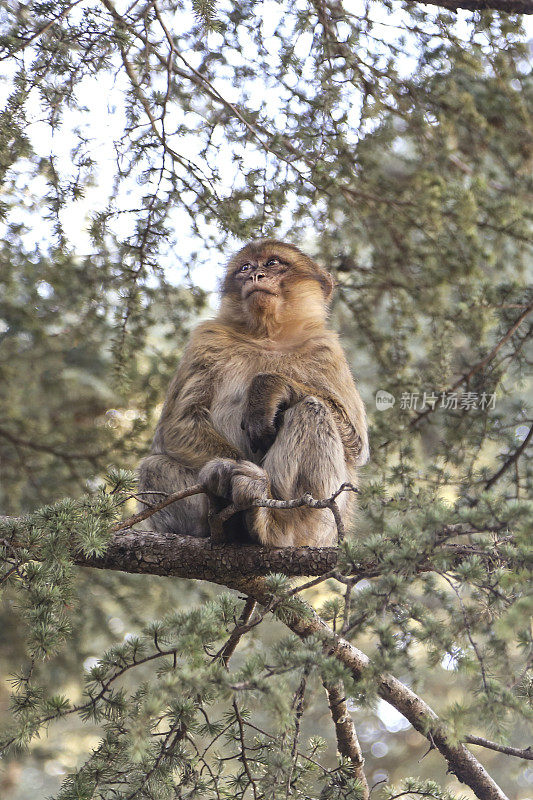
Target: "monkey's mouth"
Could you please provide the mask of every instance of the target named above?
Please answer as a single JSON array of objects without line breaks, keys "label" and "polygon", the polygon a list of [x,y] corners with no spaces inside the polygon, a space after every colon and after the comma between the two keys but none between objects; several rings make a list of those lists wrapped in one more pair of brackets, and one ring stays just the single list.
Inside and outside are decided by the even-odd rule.
[{"label": "monkey's mouth", "polygon": [[251,295],[259,292],[271,295],[276,296],[276,293],[274,291],[264,288],[256,287],[247,292],[244,299],[248,299]]}]

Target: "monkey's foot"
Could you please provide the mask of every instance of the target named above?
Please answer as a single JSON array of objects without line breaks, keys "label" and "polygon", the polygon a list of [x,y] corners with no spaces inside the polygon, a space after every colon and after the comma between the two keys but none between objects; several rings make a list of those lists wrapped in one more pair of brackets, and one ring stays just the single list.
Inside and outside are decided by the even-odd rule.
[{"label": "monkey's foot", "polygon": [[233,474],[238,462],[232,459],[220,458],[216,458],[205,464],[200,471],[198,475],[198,482],[202,484],[205,488],[207,493],[219,497],[231,500],[232,496],[231,489],[231,483]]},{"label": "monkey's foot", "polygon": [[236,508],[243,509],[250,508],[251,504],[254,500],[263,499],[270,497],[270,483],[268,475],[264,469],[251,462],[243,460],[237,463],[232,475],[231,482],[231,499]]},{"label": "monkey's foot", "polygon": [[236,461],[222,458],[209,461],[199,472],[198,480],[205,488],[207,493],[216,497],[224,498],[232,502],[236,508],[241,509],[249,508],[253,500],[266,498],[270,496],[270,482],[267,474],[264,469],[253,463],[245,460]]}]

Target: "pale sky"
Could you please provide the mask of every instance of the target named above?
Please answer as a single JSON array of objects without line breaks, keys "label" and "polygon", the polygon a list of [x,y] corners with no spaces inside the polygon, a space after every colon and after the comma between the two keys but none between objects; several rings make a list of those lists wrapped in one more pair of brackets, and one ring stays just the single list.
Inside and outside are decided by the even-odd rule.
[{"label": "pale sky", "polygon": [[[37,92],[31,98],[31,113],[33,120],[29,133],[36,154],[46,158],[53,152],[60,174],[72,175],[71,150],[76,140],[74,132],[78,127],[91,138],[90,155],[97,163],[95,186],[88,190],[85,197],[68,205],[61,213],[62,226],[80,254],[90,253],[92,248],[87,229],[88,216],[96,210],[104,208],[111,191],[115,169],[113,141],[121,135],[125,123],[120,90],[127,88],[127,80],[121,71],[117,77],[100,73],[97,79],[86,79],[78,92],[87,107],[87,111],[65,110],[62,129],[54,131],[43,120]],[[282,14],[282,5],[275,0],[266,0],[263,4],[262,33],[267,48],[275,57],[278,41],[273,35]],[[189,219],[185,211],[177,208],[171,212],[171,227],[180,234],[176,246],[181,254],[194,250],[195,243],[189,232]],[[208,291],[214,290],[222,266],[217,258],[212,265],[192,271],[195,283]],[[37,243],[45,248],[50,240],[50,224],[32,214],[30,232],[25,243],[30,247]],[[130,180],[123,184],[116,202],[119,207],[135,207],[145,188]],[[274,92],[265,90],[258,79],[258,101],[271,120],[275,120],[278,109],[278,100]],[[383,34],[393,39],[398,31],[389,25],[404,15],[401,5],[392,17],[382,6],[376,4],[375,20],[381,25],[377,15],[384,14]],[[184,156],[198,162],[198,142],[192,137],[179,139],[179,151]],[[182,279],[182,273],[169,249],[163,260],[168,279],[177,283]],[[222,185],[231,186],[234,176],[234,167],[229,157],[217,162]],[[239,101],[239,89],[222,76],[217,87],[229,101]],[[122,216],[115,225],[118,233],[125,236],[136,220],[130,214],[128,219]],[[9,94],[11,81],[4,61],[4,75],[0,77],[0,101]],[[302,53],[309,52],[312,36],[310,32],[299,39],[298,46]],[[44,194],[46,184],[43,178],[41,187],[36,180],[27,192],[29,207],[31,193]],[[456,29],[459,35],[467,30],[464,20],[470,15],[459,11]],[[13,209],[11,220],[28,220],[28,209]],[[185,29],[194,21],[190,15],[180,11],[179,22],[181,29]],[[222,43],[222,37],[216,33],[209,36],[208,46],[214,50]],[[364,11],[363,0],[355,0],[349,7],[351,12]],[[201,54],[189,50],[187,59],[196,66]],[[525,18],[526,33],[533,38],[533,19]],[[223,128],[214,132],[214,141],[223,143]],[[403,66],[407,74],[413,66],[406,57]],[[250,153],[249,158],[258,158],[258,166],[262,165],[262,155]],[[176,108],[175,119],[184,119],[182,112]],[[25,177],[22,172],[18,181],[25,183]],[[81,6],[73,11],[83,14]],[[235,52],[236,64],[240,56]],[[290,221],[287,215],[286,221],[288,229]]]}]

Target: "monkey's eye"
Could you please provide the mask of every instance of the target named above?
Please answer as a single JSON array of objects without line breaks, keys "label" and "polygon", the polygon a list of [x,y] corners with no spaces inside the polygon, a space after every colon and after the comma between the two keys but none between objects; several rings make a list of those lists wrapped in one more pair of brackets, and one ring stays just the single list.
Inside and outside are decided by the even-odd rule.
[{"label": "monkey's eye", "polygon": [[252,268],[252,265],[247,263],[243,265],[238,269],[239,274],[240,273],[242,273],[246,272]]},{"label": "monkey's eye", "polygon": [[266,262],[265,266],[269,267],[270,266],[274,266],[279,264],[280,262],[278,258],[276,257],[272,257]]}]

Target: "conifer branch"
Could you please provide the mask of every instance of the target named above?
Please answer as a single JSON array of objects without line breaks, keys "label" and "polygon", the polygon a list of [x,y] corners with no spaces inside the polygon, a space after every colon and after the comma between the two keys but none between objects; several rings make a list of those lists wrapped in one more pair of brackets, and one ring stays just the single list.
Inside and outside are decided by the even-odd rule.
[{"label": "conifer branch", "polygon": [[[286,548],[274,549],[255,546],[232,546],[216,544],[209,539],[119,528],[116,532],[105,554],[99,557],[74,554],[74,560],[79,565],[130,572],[203,579],[243,592],[248,598],[243,617],[227,647],[226,657],[231,654],[242,632],[246,632],[255,601],[277,616],[299,637],[319,636],[323,639],[326,652],[350,670],[357,681],[370,672],[373,666],[367,656],[332,630],[310,606],[295,595],[303,587],[297,587],[288,593],[291,598],[290,610],[273,592],[263,576],[272,573],[328,576],[337,564],[339,553],[338,548]],[[418,696],[392,676],[386,674],[377,677],[377,693],[393,706],[446,758],[450,771],[471,788],[481,800],[506,800],[505,795],[468,750],[461,744],[457,744],[432,709]],[[347,754],[357,769],[363,769],[357,754],[358,743],[353,725],[344,712],[337,687],[328,687],[340,753]],[[352,566],[348,572],[361,578],[378,576],[382,569],[377,561]],[[445,540],[437,546],[447,549],[452,564],[461,562],[471,546],[447,544]],[[411,566],[417,571],[422,572],[436,569],[429,558],[422,556],[418,564]],[[16,542],[10,542],[10,547],[16,548]],[[155,506],[147,510],[153,514]]]},{"label": "conifer branch", "polygon": [[[484,768],[463,744],[455,742],[453,737],[431,707],[411,690],[392,675],[384,674],[377,677],[377,693],[404,716],[416,730],[428,739],[429,743],[443,755],[448,764],[448,769],[462,782],[469,786],[480,800],[508,800],[506,795],[488,774]],[[300,599],[300,610],[288,613],[285,608],[279,618],[302,640],[312,636],[322,636],[330,654],[351,671],[355,680],[359,680],[372,670],[372,663],[365,654],[333,631],[309,605]],[[252,578],[236,582],[232,587],[246,592],[262,604],[269,603],[271,592],[264,578]]]},{"label": "conifer branch", "polygon": [[[279,610],[272,602],[272,594],[265,579],[258,573],[279,572],[292,575],[321,574],[329,571],[338,560],[337,548],[293,548],[271,549],[254,546],[235,547],[214,545],[209,541],[185,536],[134,531],[116,534],[106,554],[99,558],[76,557],[76,563],[92,567],[208,580],[240,591],[264,606],[271,606],[294,633],[303,639],[313,635],[322,635],[328,646],[328,653],[349,669],[357,681],[372,668],[369,658],[343,638],[334,633],[309,605],[298,599],[302,614],[292,611],[288,616],[285,608]],[[480,800],[507,800],[505,795],[470,752],[461,744],[457,744],[432,709],[417,695],[390,674],[378,677],[378,694],[398,710],[446,758],[450,771],[471,788]],[[376,564],[366,564],[358,573],[361,577],[378,574]]]},{"label": "conifer branch", "polygon": [[529,444],[533,434],[533,426],[531,426],[528,433],[522,443],[504,463],[500,469],[488,480],[485,487],[488,491],[499,479],[512,465],[516,463]]}]

